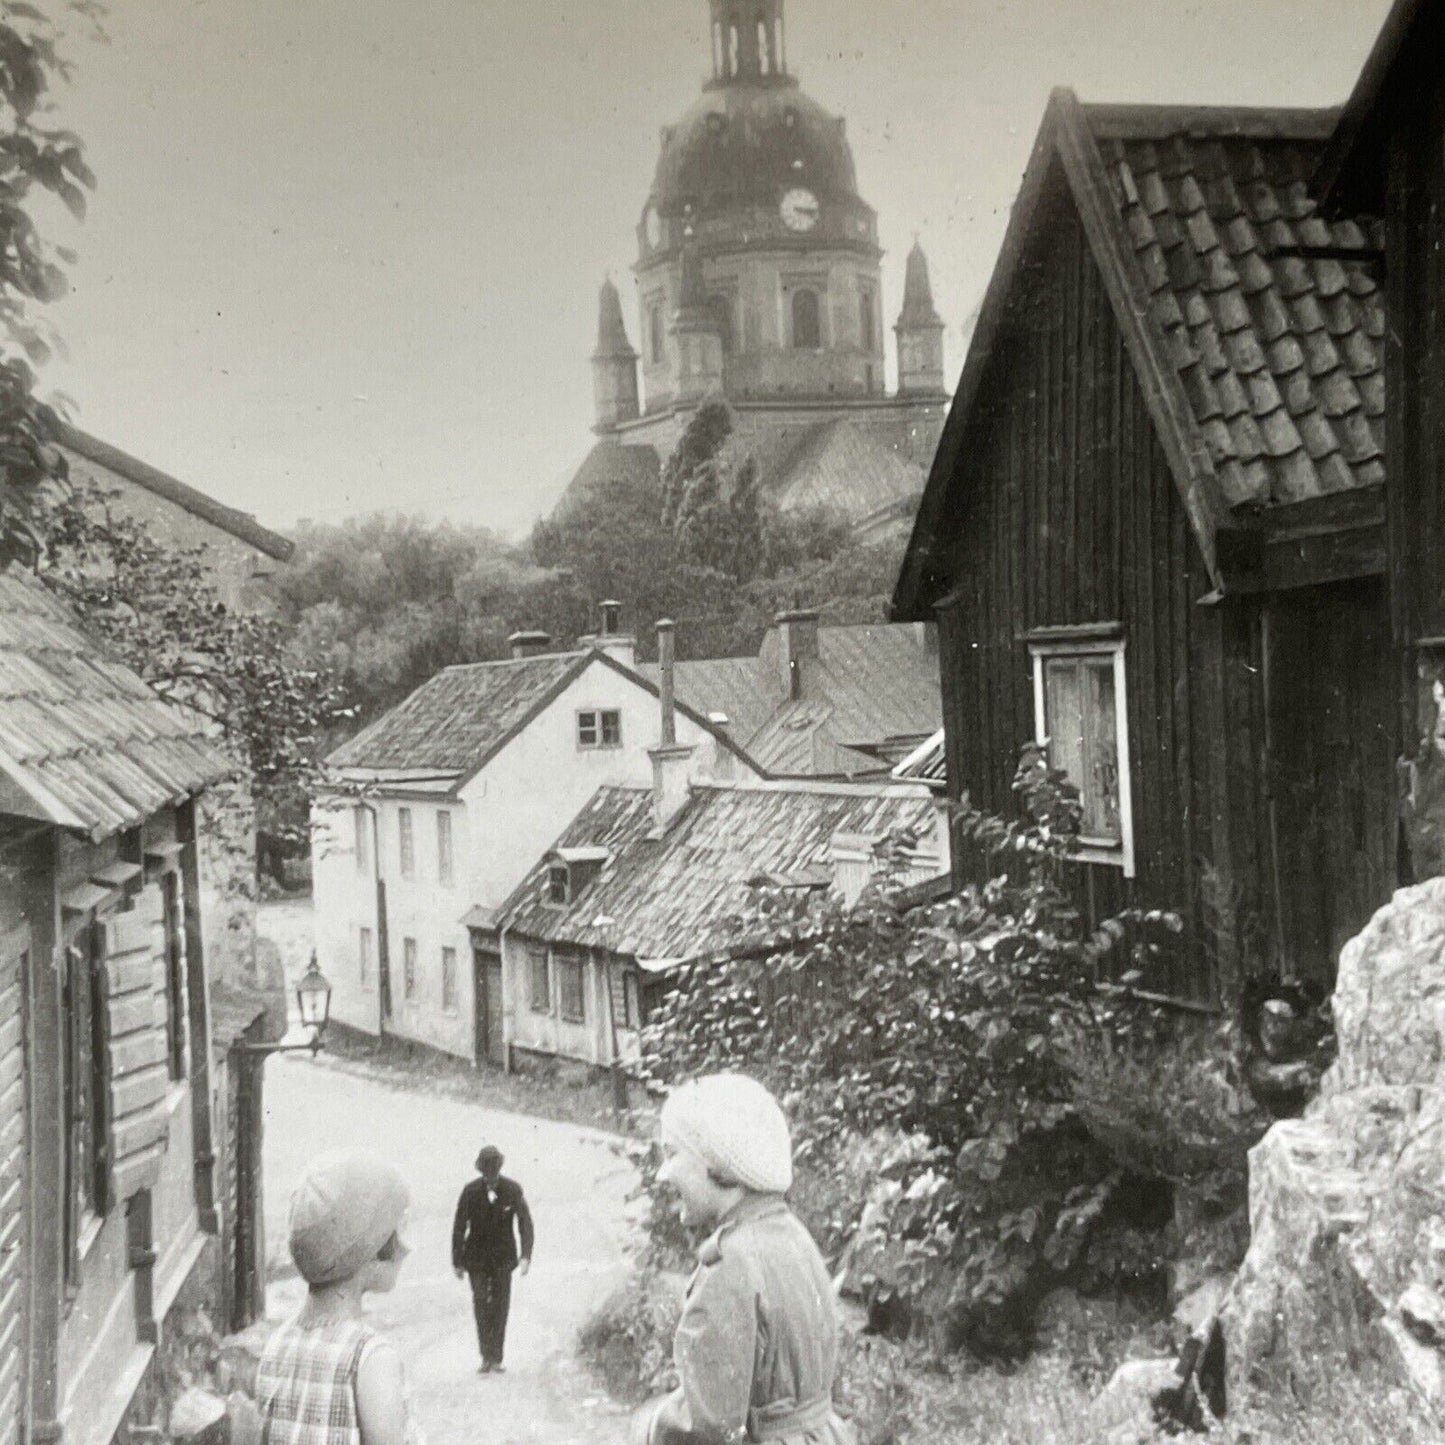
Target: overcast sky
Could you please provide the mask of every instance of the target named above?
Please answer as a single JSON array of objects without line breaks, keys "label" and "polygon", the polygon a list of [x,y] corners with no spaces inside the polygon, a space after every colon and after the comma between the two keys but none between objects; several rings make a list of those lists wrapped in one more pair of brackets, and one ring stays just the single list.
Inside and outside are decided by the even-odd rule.
[{"label": "overcast sky", "polygon": [[[79,41],[64,116],[84,135],[100,187],[76,239],[75,294],[54,310],[71,355],[46,380],[74,399],[82,427],[275,526],[396,508],[519,532],[550,502],[588,445],[597,288],[610,270],[622,289],[635,345],[634,230],[657,158],[658,132],[694,99],[707,70],[706,0],[112,0],[108,46]],[[1049,88],[1068,83],[1085,99],[1323,105],[1342,103],[1375,36],[1389,0],[786,0],[789,64],[811,96],[847,118],[863,195],[880,213],[888,321],[900,303],[903,258],[916,232],[930,255],[938,305],[948,324],[950,381],[962,363],[961,328],[984,288]]]}]

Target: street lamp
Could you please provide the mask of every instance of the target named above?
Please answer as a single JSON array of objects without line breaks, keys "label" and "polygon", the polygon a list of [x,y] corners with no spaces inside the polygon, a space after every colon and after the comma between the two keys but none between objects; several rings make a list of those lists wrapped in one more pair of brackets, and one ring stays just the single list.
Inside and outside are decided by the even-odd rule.
[{"label": "street lamp", "polygon": [[300,1021],[303,1028],[310,1030],[310,1037],[305,1041],[256,1044],[239,1042],[233,1045],[234,1050],[251,1055],[267,1055],[275,1053],[309,1050],[314,1058],[323,1046],[322,1037],[328,1022],[332,986],[319,969],[314,950],[308,968],[298,983],[296,992]]}]

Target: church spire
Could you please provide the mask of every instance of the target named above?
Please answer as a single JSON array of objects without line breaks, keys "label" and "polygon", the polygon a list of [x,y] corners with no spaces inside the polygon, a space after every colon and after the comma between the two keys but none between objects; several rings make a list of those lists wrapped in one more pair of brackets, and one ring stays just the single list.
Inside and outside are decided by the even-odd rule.
[{"label": "church spire", "polygon": [[595,411],[595,431],[604,432],[637,418],[640,410],[637,368],[638,355],[627,337],[620,296],[609,277],[602,286],[599,299],[598,342],[592,357]]},{"label": "church spire", "polygon": [[903,395],[938,395],[944,393],[943,324],[934,304],[927,259],[916,238],[907,260],[903,304],[895,329],[898,351],[899,393]]},{"label": "church spire", "polygon": [[782,0],[709,0],[710,10],[714,85],[725,85],[737,83],[754,84],[780,80],[787,77],[785,30]]}]

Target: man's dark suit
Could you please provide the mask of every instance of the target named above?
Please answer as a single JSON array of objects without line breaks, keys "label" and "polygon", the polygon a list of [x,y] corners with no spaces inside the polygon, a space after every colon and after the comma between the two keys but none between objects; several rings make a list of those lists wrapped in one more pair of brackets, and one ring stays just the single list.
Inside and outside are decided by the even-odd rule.
[{"label": "man's dark suit", "polygon": [[466,1272],[470,1279],[479,1347],[484,1365],[497,1366],[502,1363],[513,1273],[520,1258],[530,1261],[534,1243],[533,1223],[520,1185],[502,1175],[492,1185],[482,1176],[467,1184],[459,1197],[452,1234],[452,1267]]}]

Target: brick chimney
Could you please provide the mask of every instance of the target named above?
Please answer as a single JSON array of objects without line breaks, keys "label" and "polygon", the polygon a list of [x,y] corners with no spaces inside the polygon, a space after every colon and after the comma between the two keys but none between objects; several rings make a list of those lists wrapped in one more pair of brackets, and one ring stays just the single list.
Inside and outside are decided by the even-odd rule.
[{"label": "brick chimney", "polygon": [[520,659],[534,657],[548,652],[553,644],[550,634],[540,631],[519,631],[509,636],[508,643],[512,659]]},{"label": "brick chimney", "polygon": [[678,744],[676,733],[674,652],[674,623],[667,618],[657,623],[659,670],[660,731],[659,745],[648,753],[652,763],[653,837],[661,837],[671,820],[687,801],[693,747]]},{"label": "brick chimney", "polygon": [[819,613],[815,610],[801,609],[778,614],[774,621],[779,633],[781,678],[785,694],[791,700],[797,700],[803,695],[803,664],[810,660],[816,660],[819,654]]},{"label": "brick chimney", "polygon": [[584,645],[592,647],[605,653],[628,668],[636,668],[636,638],[629,633],[624,633],[621,626],[622,602],[609,599],[598,603],[599,623],[599,633],[580,639]]}]

